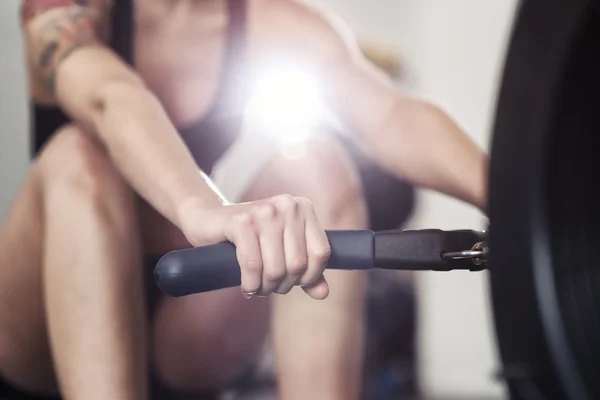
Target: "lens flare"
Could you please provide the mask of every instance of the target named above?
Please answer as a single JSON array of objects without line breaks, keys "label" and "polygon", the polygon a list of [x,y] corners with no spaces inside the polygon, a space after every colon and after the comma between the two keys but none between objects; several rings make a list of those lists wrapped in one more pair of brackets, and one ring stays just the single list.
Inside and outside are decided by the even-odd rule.
[{"label": "lens flare", "polygon": [[308,72],[298,68],[278,68],[263,72],[256,80],[246,116],[247,122],[253,124],[254,128],[271,136],[284,145],[296,143],[306,140],[318,127],[322,123],[324,111],[319,88],[313,76]]}]

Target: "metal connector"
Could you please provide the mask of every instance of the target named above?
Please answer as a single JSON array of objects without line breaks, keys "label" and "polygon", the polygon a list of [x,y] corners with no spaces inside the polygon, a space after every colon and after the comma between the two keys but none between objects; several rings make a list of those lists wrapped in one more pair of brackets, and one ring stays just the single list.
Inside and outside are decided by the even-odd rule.
[{"label": "metal connector", "polygon": [[458,251],[454,252],[445,252],[441,254],[442,259],[447,260],[471,260],[475,266],[482,266],[487,264],[488,248],[484,242],[478,242],[469,250]]}]

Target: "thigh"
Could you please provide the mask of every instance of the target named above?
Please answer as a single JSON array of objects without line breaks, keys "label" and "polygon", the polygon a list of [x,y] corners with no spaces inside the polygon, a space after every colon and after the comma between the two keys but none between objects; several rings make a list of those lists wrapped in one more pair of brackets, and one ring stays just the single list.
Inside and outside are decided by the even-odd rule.
[{"label": "thigh", "polygon": [[[23,185],[17,195],[0,228],[0,373],[12,382],[31,390],[52,391],[56,390],[46,324],[44,300],[44,273],[43,262],[46,237],[46,216],[53,212],[46,200],[50,194],[65,190],[68,184],[85,185],[110,174],[105,171],[113,170],[106,163],[110,162],[100,145],[84,132],[73,125],[67,125],[55,133],[33,163]],[[112,192],[96,190],[101,196],[113,196]]]},{"label": "thigh", "polygon": [[40,183],[34,167],[29,173],[14,202],[0,228],[0,372],[9,380],[30,389],[50,390],[54,389],[54,380],[46,330],[43,306],[41,261],[42,257],[43,221]]}]

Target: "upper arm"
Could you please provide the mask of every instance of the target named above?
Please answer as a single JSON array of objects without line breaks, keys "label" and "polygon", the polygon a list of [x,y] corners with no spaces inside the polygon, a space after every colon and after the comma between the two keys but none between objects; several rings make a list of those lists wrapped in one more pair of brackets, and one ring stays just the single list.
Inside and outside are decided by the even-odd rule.
[{"label": "upper arm", "polygon": [[84,47],[102,45],[108,38],[108,12],[111,2],[104,0],[21,0],[21,16],[26,42],[31,95],[37,101],[46,103],[55,101],[56,93],[57,77],[61,67],[76,51]]},{"label": "upper arm", "polygon": [[348,129],[361,136],[372,135],[384,124],[389,115],[400,100],[410,101],[409,97],[402,95],[387,76],[372,64],[363,54],[354,36],[342,20],[333,14],[316,7],[311,6],[303,0],[291,0],[287,1],[271,0],[271,7],[280,9],[277,19],[281,25],[281,30],[287,33],[288,47],[292,46],[302,52],[301,56],[314,62],[313,68],[316,72],[328,106]]},{"label": "upper arm", "polygon": [[400,99],[408,100],[397,90],[389,77],[371,63],[363,54],[354,36],[346,25],[338,18],[331,16],[325,22],[320,31],[320,46],[326,46],[326,52],[328,56],[324,60],[321,68],[328,105],[351,131],[362,137],[374,135],[383,126]]}]

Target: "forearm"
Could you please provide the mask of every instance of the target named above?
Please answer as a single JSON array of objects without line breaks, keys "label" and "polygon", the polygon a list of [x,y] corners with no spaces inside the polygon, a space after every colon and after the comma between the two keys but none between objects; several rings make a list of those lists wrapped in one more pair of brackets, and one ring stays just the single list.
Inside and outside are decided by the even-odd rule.
[{"label": "forearm", "polygon": [[429,103],[409,98],[403,98],[398,100],[377,133],[367,136],[367,145],[375,160],[391,173],[409,180],[416,185],[432,189],[460,199],[484,209],[487,201],[487,156],[461,129],[447,114],[437,107]]},{"label": "forearm", "polygon": [[180,227],[179,215],[186,202],[192,201],[197,205],[214,206],[222,204],[223,200],[204,174],[198,169],[189,151],[171,123],[164,110],[155,96],[142,85],[126,81],[118,81],[106,85],[100,95],[102,105],[92,114],[93,130],[103,143],[117,167],[138,193],[160,212]]},{"label": "forearm", "polygon": [[73,120],[95,136],[105,146],[116,166],[137,192],[160,212],[181,228],[180,211],[186,203],[192,202],[201,206],[221,203],[221,199],[205,177],[198,169],[188,150],[178,135],[161,105],[134,70],[109,48],[105,44],[107,27],[101,24],[109,10],[95,3],[66,0],[56,2],[28,0],[23,2],[23,23],[27,45],[33,97],[38,101],[59,105]]},{"label": "forearm", "polygon": [[358,399],[362,388],[365,276],[360,272],[327,271],[326,275],[331,291],[327,299],[318,302],[307,298],[299,289],[285,296],[277,296],[274,300],[272,326],[280,395],[281,400],[327,399],[332,400],[347,400]]}]

